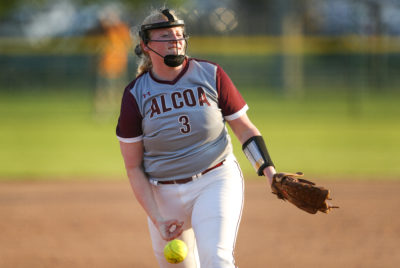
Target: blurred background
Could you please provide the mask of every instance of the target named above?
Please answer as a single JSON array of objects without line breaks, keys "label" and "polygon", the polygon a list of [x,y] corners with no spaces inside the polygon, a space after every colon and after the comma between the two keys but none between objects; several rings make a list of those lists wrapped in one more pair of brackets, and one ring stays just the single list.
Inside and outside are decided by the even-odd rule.
[{"label": "blurred background", "polygon": [[[177,10],[184,20],[189,37],[189,56],[207,59],[219,63],[230,76],[250,106],[249,115],[263,134],[279,171],[300,171],[320,177],[344,179],[349,177],[367,179],[384,177],[400,179],[400,111],[399,107],[400,57],[400,0],[189,0],[161,1],[129,0],[113,1],[91,0],[7,0],[0,3],[0,176],[2,180],[16,179],[107,178],[117,179],[125,177],[123,164],[115,134],[120,99],[125,86],[136,76],[136,58],[133,52],[137,27],[152,8],[166,6]],[[236,155],[250,178],[254,172],[241,152],[240,146],[233,137]]]}]

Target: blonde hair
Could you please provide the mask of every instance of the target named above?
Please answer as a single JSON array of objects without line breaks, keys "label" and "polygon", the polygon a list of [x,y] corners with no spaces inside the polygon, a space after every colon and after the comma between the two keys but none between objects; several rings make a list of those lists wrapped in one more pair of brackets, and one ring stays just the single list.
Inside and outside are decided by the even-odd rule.
[{"label": "blonde hair", "polygon": [[[168,20],[161,12],[161,11],[166,8],[162,8],[160,9],[155,9],[150,12],[150,13],[137,28],[137,32],[138,40],[142,41],[139,35],[139,32],[141,25],[148,24],[156,23],[165,21],[169,21]],[[136,76],[138,76],[145,72],[149,71],[152,67],[152,62],[150,57],[147,52],[143,51],[143,47],[142,50],[142,55],[139,57],[138,62],[137,72]],[[170,10],[171,15],[173,15],[174,19],[177,20],[179,19],[176,14],[175,10]]]}]

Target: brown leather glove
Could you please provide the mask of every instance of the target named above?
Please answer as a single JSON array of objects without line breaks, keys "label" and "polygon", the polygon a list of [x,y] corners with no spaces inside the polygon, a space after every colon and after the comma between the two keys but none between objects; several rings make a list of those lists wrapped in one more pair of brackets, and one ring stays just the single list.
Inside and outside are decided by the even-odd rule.
[{"label": "brown leather glove", "polygon": [[299,208],[311,214],[315,214],[319,211],[327,213],[333,208],[338,208],[337,206],[333,206],[328,203],[327,200],[331,200],[329,195],[331,191],[322,187],[315,186],[315,183],[301,178],[304,174],[300,172],[295,173],[277,173],[273,176],[273,180],[271,185],[272,193],[276,194],[279,199],[287,200]]}]

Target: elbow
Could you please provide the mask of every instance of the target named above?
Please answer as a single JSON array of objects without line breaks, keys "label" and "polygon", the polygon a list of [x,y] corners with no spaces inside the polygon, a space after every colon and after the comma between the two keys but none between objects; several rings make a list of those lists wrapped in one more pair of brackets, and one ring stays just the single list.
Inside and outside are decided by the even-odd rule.
[{"label": "elbow", "polygon": [[126,166],[126,173],[129,178],[133,178],[139,173],[143,172],[143,170],[141,166]]}]

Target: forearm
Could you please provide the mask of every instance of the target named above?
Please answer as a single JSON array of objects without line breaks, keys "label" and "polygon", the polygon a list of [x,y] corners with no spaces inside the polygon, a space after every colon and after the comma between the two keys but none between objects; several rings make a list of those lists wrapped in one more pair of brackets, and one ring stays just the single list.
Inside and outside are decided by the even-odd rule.
[{"label": "forearm", "polygon": [[[260,132],[256,127],[249,119],[247,116],[248,115],[244,115],[239,118],[235,120],[229,121],[229,123],[233,131],[242,145],[251,138],[257,136],[261,136]],[[265,175],[269,183],[271,184],[273,176],[276,172],[274,167],[272,161],[270,161],[271,163],[262,170],[263,175]],[[265,147],[265,154],[267,157],[268,153]]]},{"label": "forearm", "polygon": [[136,198],[145,211],[146,213],[154,224],[157,225],[157,222],[162,221],[162,217],[159,211],[156,201],[155,201],[151,185],[148,180],[146,176],[141,168],[137,167],[138,168],[133,168],[127,171],[128,177],[133,191]]},{"label": "forearm", "polygon": [[[155,199],[152,187],[142,168],[143,156],[143,145],[141,142],[129,143],[120,142],[121,152],[123,156],[128,177],[133,191],[136,198],[160,233],[163,239],[168,241],[177,238],[183,231],[183,222],[177,219],[172,219],[168,218],[166,219],[161,215],[159,207]],[[169,215],[165,216],[169,218]]]},{"label": "forearm", "polygon": [[252,124],[249,124],[251,125],[247,128],[245,128],[238,130],[236,129],[234,130],[235,134],[240,142],[242,144],[248,140],[250,138],[254,136],[260,136],[261,134],[259,130]]}]

